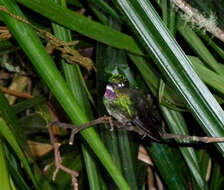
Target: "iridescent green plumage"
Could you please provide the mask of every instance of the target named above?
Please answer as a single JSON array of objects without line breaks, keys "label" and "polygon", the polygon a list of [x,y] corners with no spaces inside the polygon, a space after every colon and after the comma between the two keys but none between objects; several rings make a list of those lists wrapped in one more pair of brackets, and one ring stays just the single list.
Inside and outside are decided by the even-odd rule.
[{"label": "iridescent green plumage", "polygon": [[133,130],[138,132],[143,135],[147,135],[155,140],[160,141],[160,134],[159,136],[160,129],[160,122],[152,115],[150,105],[150,97],[142,91],[133,87],[129,86],[125,77],[118,75],[114,75],[110,80],[110,84],[107,85],[106,90],[104,97],[104,103],[108,113],[116,119],[127,129]]},{"label": "iridescent green plumage", "polygon": [[[112,101],[111,101],[104,97],[104,103],[109,113],[109,114],[113,116],[115,114],[120,114],[121,111],[123,116],[124,114],[126,119],[127,118],[128,120],[136,114],[135,111],[135,109],[133,109],[133,103],[130,98],[130,96],[128,96],[124,93],[126,92],[120,92],[120,90],[115,89],[114,92],[116,93],[117,97],[117,98]],[[121,122],[123,120],[118,117],[115,117],[117,120]],[[112,113],[115,111],[119,111],[119,113]]]}]

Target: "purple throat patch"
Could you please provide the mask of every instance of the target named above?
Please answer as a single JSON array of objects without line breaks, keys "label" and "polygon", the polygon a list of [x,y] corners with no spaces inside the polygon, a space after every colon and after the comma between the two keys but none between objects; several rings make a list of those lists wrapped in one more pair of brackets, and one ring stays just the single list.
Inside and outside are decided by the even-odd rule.
[{"label": "purple throat patch", "polygon": [[110,89],[106,89],[105,96],[107,99],[116,99],[117,97],[116,93],[112,90]]}]

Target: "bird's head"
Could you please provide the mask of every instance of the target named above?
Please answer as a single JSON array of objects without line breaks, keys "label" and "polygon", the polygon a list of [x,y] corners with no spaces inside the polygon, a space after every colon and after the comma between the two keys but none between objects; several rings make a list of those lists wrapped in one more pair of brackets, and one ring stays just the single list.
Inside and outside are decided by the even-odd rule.
[{"label": "bird's head", "polygon": [[129,87],[129,83],[126,77],[122,75],[118,74],[115,75],[114,75],[109,79],[109,83],[106,87],[106,91],[104,95],[104,98],[110,101],[118,100],[117,99],[121,95],[122,89]]}]

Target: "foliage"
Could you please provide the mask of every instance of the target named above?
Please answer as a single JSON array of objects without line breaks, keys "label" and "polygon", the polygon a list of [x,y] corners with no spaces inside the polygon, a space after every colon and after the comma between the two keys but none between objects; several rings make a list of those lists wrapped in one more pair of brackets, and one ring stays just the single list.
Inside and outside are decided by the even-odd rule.
[{"label": "foliage", "polygon": [[[55,157],[46,126],[53,121],[71,122],[78,126],[106,114],[102,99],[108,79],[115,73],[121,73],[125,75],[131,84],[151,94],[154,100],[156,114],[163,120],[165,130],[174,133],[179,133],[203,136],[224,136],[224,113],[222,109],[224,90],[223,86],[224,76],[222,61],[224,57],[222,42],[212,37],[209,33],[194,27],[183,19],[181,10],[174,7],[170,1],[124,0],[114,0],[108,3],[101,0],[89,0],[83,1],[73,0],[0,0],[0,13],[2,25],[7,25],[0,32],[0,61],[0,171],[0,188],[5,190],[14,189],[72,189],[71,175],[60,170],[53,182],[52,178],[55,168],[53,163]],[[224,143],[210,145],[204,144],[191,144],[187,146],[177,142],[173,142],[166,144],[154,142],[147,138],[143,139],[133,132],[129,132],[115,128],[111,133],[105,123],[97,127],[84,130],[75,136],[74,145],[70,146],[69,141],[70,131],[53,127],[54,134],[61,145],[62,164],[71,169],[79,172],[79,189],[135,189],[158,188],[159,184],[168,189],[206,189],[217,190],[222,189],[224,180],[222,161],[224,154]],[[187,1],[200,10],[204,16],[209,15],[211,10],[219,18],[223,7],[221,1],[212,6],[208,2],[203,8],[201,1]],[[143,153],[139,148],[140,145],[146,147],[147,152]],[[146,157],[147,162],[143,163],[142,155]],[[218,24],[223,29],[222,18]]]}]

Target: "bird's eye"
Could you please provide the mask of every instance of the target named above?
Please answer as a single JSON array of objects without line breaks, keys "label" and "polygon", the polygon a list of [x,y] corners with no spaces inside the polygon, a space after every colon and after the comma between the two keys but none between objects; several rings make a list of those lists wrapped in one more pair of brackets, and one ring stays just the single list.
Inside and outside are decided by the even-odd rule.
[{"label": "bird's eye", "polygon": [[129,84],[128,80],[126,80],[122,82],[122,86],[124,87],[128,87],[129,85]]},{"label": "bird's eye", "polygon": [[124,81],[122,82],[117,85],[118,87],[119,88],[128,87],[129,84],[128,81]]}]

